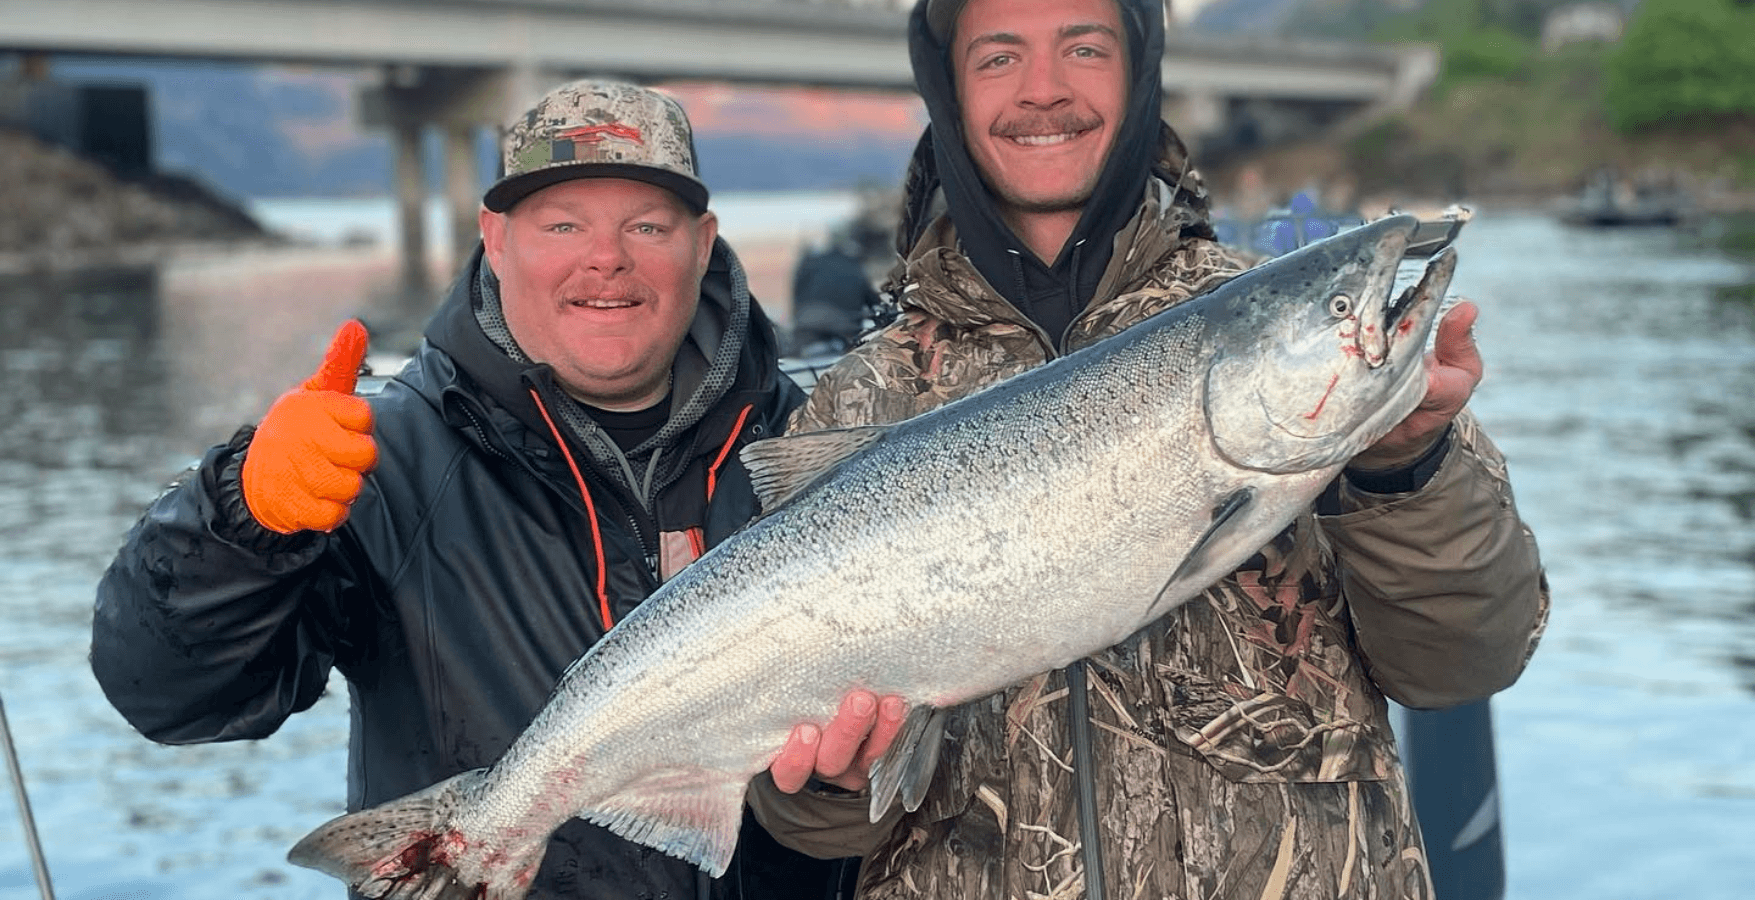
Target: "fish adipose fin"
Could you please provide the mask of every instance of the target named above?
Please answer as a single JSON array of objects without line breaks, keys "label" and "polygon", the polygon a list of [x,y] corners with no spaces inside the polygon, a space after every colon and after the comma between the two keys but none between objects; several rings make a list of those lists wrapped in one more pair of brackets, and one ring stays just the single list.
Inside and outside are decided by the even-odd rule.
[{"label": "fish adipose fin", "polygon": [[1237,533],[1247,519],[1246,513],[1254,501],[1255,493],[1252,488],[1242,488],[1229,494],[1215,505],[1211,523],[1188,552],[1159,595],[1182,597],[1204,588],[1214,579],[1201,577],[1199,585],[1187,583],[1214,564],[1214,556],[1233,545]]},{"label": "fish adipose fin", "polygon": [[525,896],[547,849],[546,837],[521,848],[501,848],[490,854],[450,824],[454,812],[485,770],[469,771],[407,797],[331,820],[300,840],[288,853],[289,862],[333,875],[367,898],[418,897],[428,900],[516,900]]},{"label": "fish adipose fin", "polygon": [[692,863],[716,878],[724,874],[735,849],[741,825],[748,778],[715,771],[691,769],[654,771],[618,791],[614,796],[576,813],[578,817],[601,826],[626,839],[650,847]]},{"label": "fish adipose fin", "polygon": [[878,822],[899,793],[906,811],[912,812],[918,809],[934,774],[943,740],[946,710],[930,706],[916,706],[910,712],[900,732],[887,752],[872,766],[870,822]]},{"label": "fish adipose fin", "polygon": [[821,431],[769,439],[750,444],[741,451],[740,458],[748,470],[764,513],[771,511],[843,461],[881,439],[891,429],[887,424]]}]

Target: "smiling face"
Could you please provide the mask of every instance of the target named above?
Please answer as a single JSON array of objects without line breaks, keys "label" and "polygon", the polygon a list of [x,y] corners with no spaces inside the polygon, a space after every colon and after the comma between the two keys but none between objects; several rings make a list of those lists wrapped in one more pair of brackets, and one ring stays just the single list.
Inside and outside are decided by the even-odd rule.
[{"label": "smiling face", "polygon": [[568,393],[589,405],[612,410],[646,409],[664,397],[674,356],[693,320],[718,224],[711,213],[695,214],[672,192],[647,183],[617,178],[585,178],[565,181],[533,193],[502,214],[481,210],[480,221],[486,257],[499,278],[503,313],[515,341],[535,361],[549,364]]},{"label": "smiling face", "polygon": [[971,0],[961,9],[952,38],[951,59],[966,146],[984,179],[1000,201],[1002,214],[1022,235],[1030,230],[1030,217],[1071,217],[1067,232],[1090,195],[1125,115],[1127,75],[1126,42],[1114,0]]}]

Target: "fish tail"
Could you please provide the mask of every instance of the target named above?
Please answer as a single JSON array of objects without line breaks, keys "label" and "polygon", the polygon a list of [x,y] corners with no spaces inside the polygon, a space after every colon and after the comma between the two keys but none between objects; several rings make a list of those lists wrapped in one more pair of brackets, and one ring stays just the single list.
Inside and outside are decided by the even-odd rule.
[{"label": "fish tail", "polygon": [[300,840],[288,853],[289,862],[334,876],[367,898],[421,898],[425,900],[520,900],[525,896],[547,849],[545,838],[521,847],[488,846],[481,835],[467,834],[454,823],[454,814],[485,777],[486,769],[460,774],[424,790],[381,805],[331,819]]}]

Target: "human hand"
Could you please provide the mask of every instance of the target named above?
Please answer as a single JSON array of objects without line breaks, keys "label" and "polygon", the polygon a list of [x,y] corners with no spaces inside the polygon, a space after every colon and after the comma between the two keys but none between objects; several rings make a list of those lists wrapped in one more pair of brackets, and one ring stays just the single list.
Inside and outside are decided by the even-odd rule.
[{"label": "human hand", "polygon": [[870,768],[888,749],[900,730],[905,718],[906,706],[900,696],[886,696],[881,700],[870,690],[856,689],[847,694],[836,714],[825,728],[809,723],[796,726],[770,769],[775,784],[784,793],[797,793],[811,777],[847,790],[858,791],[868,786]]},{"label": "human hand", "polygon": [[376,448],[371,436],[372,416],[368,402],[352,393],[370,340],[362,323],[351,319],[339,328],[318,371],[300,386],[277,399],[258,426],[246,453],[241,474],[243,495],[250,513],[263,527],[286,535],[302,530],[332,531],[346,519],[350,505],[359,493],[364,475],[376,464]]},{"label": "human hand", "polygon": [[1425,359],[1427,389],[1420,405],[1373,445],[1353,458],[1348,467],[1364,471],[1390,470],[1413,463],[1433,445],[1470,399],[1483,374],[1483,364],[1471,331],[1480,311],[1475,304],[1467,300],[1457,303],[1440,321],[1433,351]]}]

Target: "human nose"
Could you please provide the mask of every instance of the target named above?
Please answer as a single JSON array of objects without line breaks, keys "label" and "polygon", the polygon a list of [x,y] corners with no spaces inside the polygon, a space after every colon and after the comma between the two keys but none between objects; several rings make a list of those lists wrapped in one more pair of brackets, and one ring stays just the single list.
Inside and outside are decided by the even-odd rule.
[{"label": "human nose", "polygon": [[1017,99],[1020,105],[1036,108],[1049,108],[1065,102],[1070,102],[1071,94],[1060,59],[1053,57],[1038,57],[1024,65],[1023,77],[1020,84]]},{"label": "human nose", "polygon": [[579,259],[583,268],[604,277],[624,271],[631,268],[631,258],[628,252],[623,235],[618,231],[611,229],[595,229],[582,236]]}]

